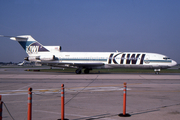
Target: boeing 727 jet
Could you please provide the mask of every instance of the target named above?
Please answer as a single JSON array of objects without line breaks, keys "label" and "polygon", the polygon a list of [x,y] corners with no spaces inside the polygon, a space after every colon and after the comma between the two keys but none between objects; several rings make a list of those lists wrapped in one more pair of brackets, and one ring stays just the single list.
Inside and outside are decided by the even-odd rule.
[{"label": "boeing 727 jet", "polygon": [[81,74],[82,70],[83,69],[84,69],[84,73],[88,74],[90,70],[95,69],[103,69],[108,68],[106,69],[119,68],[139,68],[150,69],[154,69],[155,73],[158,74],[161,69],[164,69],[169,68],[176,65],[177,64],[175,61],[164,55],[155,53],[137,52],[84,52],[61,52],[61,46],[44,46],[38,42],[33,38],[29,35],[13,36],[5,36],[1,35],[1,37],[8,37],[12,40],[18,41],[20,45],[21,45],[28,55],[29,56],[25,58],[25,60],[47,65],[49,66],[67,68],[77,68],[75,72],[77,73],[75,74]]}]

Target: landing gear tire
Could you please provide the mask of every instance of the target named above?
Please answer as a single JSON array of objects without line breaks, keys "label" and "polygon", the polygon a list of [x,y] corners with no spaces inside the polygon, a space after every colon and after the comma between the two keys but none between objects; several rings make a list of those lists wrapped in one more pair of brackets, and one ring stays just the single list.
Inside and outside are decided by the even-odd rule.
[{"label": "landing gear tire", "polygon": [[159,73],[159,71],[157,71],[154,73],[158,75]]},{"label": "landing gear tire", "polygon": [[155,73],[155,74],[159,75],[159,72],[162,70],[160,69],[154,69]]},{"label": "landing gear tire", "polygon": [[82,70],[80,69],[78,69],[74,72],[77,74],[81,74]]},{"label": "landing gear tire", "polygon": [[85,74],[89,74],[89,69],[85,69],[84,72]]}]

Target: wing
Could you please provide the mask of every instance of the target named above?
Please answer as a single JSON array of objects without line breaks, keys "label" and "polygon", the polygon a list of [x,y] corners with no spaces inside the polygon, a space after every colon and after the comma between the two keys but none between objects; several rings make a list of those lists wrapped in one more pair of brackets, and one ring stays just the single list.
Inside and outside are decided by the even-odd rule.
[{"label": "wing", "polygon": [[71,68],[91,68],[100,67],[104,66],[104,63],[70,63],[66,62],[68,63],[56,61],[42,61],[39,63],[44,64],[50,66],[56,67]]}]

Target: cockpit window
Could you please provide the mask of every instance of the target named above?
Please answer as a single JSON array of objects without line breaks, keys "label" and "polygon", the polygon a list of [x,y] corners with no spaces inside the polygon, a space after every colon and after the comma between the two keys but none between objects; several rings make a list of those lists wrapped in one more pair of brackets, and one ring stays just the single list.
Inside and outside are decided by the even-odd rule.
[{"label": "cockpit window", "polygon": [[163,59],[168,60],[172,58],[167,57],[163,57]]}]

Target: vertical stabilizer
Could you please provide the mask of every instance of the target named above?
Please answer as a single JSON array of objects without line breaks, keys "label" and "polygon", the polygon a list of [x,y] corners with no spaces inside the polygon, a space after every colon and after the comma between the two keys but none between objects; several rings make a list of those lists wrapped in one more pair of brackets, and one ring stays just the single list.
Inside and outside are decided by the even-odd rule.
[{"label": "vertical stabilizer", "polygon": [[12,40],[18,41],[20,45],[21,45],[28,55],[37,54],[39,52],[48,52],[50,51],[43,46],[43,45],[38,42],[33,38],[31,37],[33,36],[27,35],[21,35],[23,36],[10,37],[11,41]]}]

